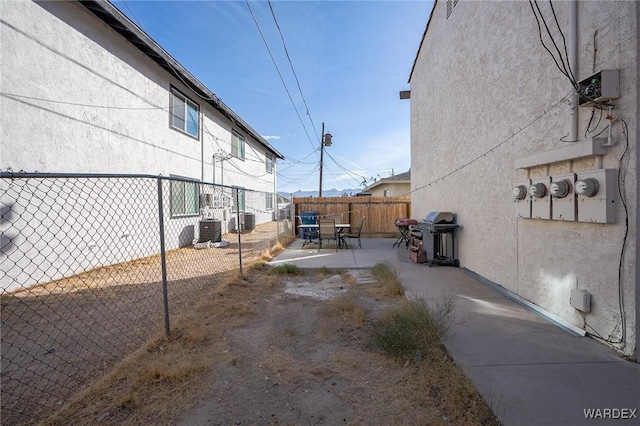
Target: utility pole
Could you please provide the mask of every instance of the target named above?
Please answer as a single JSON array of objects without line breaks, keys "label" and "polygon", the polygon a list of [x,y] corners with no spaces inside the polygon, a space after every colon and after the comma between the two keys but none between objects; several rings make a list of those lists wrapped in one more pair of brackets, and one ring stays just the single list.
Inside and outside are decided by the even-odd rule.
[{"label": "utility pole", "polygon": [[321,146],[321,151],[319,169],[320,173],[319,180],[319,192],[318,196],[322,198],[323,171],[323,158],[324,146],[330,147],[332,143],[332,136],[330,133],[325,134],[325,124],[323,121],[322,125]]}]

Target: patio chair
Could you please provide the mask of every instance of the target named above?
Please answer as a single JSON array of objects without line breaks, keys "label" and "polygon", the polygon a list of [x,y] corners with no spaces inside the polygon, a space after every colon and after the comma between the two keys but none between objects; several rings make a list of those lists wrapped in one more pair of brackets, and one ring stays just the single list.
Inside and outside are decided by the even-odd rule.
[{"label": "patio chair", "polygon": [[319,237],[318,228],[308,228],[306,229],[305,230],[305,240],[303,243],[302,247],[304,250],[304,247],[308,244],[319,244]]},{"label": "patio chair", "polygon": [[335,223],[335,219],[322,218],[318,220],[318,229],[319,249],[322,249],[322,241],[326,239],[327,240],[336,240],[336,250],[337,252],[339,242],[336,228]]},{"label": "patio chair", "polygon": [[[310,227],[300,229],[299,234],[300,238],[304,238],[305,241],[303,242],[302,246],[303,250],[305,246],[309,244],[316,244],[318,239],[318,231],[317,227],[315,228]],[[299,215],[294,215],[299,225],[309,225],[316,222],[316,218],[308,216],[303,217]]]},{"label": "patio chair", "polygon": [[361,235],[365,219],[365,217],[362,217],[360,223],[359,227],[354,227],[350,229],[350,232],[346,233],[342,233],[342,238],[350,238],[357,239],[359,247],[362,248],[361,243]]}]

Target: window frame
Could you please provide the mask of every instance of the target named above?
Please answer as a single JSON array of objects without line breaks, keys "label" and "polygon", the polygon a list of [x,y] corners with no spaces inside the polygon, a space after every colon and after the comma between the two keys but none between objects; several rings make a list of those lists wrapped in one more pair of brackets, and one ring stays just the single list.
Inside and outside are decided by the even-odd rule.
[{"label": "window frame", "polygon": [[[199,182],[195,181],[177,180],[170,180],[170,194],[169,198],[170,204],[170,214],[171,218],[177,218],[197,216],[200,214],[200,193]],[[188,191],[191,191],[191,198],[189,198]]]},{"label": "window frame", "polygon": [[273,211],[274,209],[274,194],[270,193],[265,193],[265,209],[268,211]]},{"label": "window frame", "polygon": [[271,174],[273,174],[274,165],[275,165],[274,159],[270,154],[266,153],[265,156],[265,167],[266,173]]},{"label": "window frame", "polygon": [[231,146],[231,155],[238,159],[245,160],[246,146],[246,140],[244,136],[232,129]]},{"label": "window frame", "polygon": [[[198,140],[200,139],[200,129],[201,125],[200,120],[200,105],[191,99],[179,90],[171,85],[170,92],[169,124],[170,128]],[[196,116],[195,125],[196,127],[195,134],[189,133],[189,113],[191,110],[195,110]],[[179,117],[174,112],[176,108],[175,101],[176,99],[181,101],[184,112],[182,117]],[[178,117],[182,122],[182,126],[177,125],[175,122]]]}]

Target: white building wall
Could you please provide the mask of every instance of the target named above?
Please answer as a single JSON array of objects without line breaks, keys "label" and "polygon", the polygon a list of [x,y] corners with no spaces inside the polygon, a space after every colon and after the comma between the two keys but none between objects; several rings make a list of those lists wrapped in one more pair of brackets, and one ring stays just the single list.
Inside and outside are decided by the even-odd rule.
[{"label": "white building wall", "polygon": [[[570,124],[570,108],[563,100],[572,88],[540,43],[535,19],[528,2],[457,2],[450,16],[446,17],[447,1],[441,1],[436,4],[411,77],[411,111],[412,189],[412,213],[417,218],[432,210],[455,212],[461,228],[457,236],[461,266],[473,271],[542,307],[576,326],[615,342],[614,346],[626,354],[632,354],[636,343],[637,275],[635,263],[637,255],[637,157],[636,150],[638,103],[638,2],[578,2],[579,80],[601,69],[620,69],[621,98],[615,101],[614,116],[625,120],[629,127],[631,152],[624,167],[624,188],[628,206],[629,228],[622,268],[620,285],[624,306],[620,308],[618,268],[625,230],[625,215],[621,202],[617,204],[618,221],[612,225],[517,218],[511,193],[514,183],[527,177],[527,170],[515,170],[515,160],[545,150],[565,146]],[[560,172],[592,170],[596,168],[596,157],[529,169],[531,178],[549,176]],[[612,127],[616,144],[602,157],[603,168],[617,168],[625,147],[625,137],[619,122]],[[592,296],[592,312],[582,314],[569,304],[570,289],[587,290]],[[568,37],[568,2],[554,2],[560,25]],[[592,108],[579,108],[579,138],[583,139]],[[553,19],[547,2],[543,7],[547,20]],[[625,317],[623,331],[621,311]]]}]

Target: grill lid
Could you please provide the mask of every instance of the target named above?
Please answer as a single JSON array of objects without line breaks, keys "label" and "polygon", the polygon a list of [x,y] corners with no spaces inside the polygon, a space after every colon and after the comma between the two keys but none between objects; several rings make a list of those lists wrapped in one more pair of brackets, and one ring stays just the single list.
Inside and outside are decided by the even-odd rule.
[{"label": "grill lid", "polygon": [[431,211],[425,216],[424,221],[428,224],[453,224],[455,220],[454,218],[454,214],[450,212]]},{"label": "grill lid", "polygon": [[404,226],[417,225],[418,221],[414,219],[408,218],[398,218],[394,220],[394,224],[397,226]]}]

